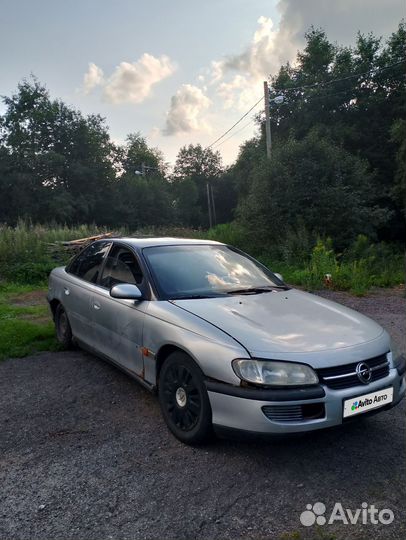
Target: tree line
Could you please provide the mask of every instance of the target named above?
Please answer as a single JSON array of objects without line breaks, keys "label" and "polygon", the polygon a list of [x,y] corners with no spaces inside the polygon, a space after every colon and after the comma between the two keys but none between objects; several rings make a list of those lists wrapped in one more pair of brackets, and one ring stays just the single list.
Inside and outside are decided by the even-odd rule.
[{"label": "tree line", "polygon": [[94,223],[111,227],[126,226],[133,230],[142,227],[176,225],[204,229],[208,227],[207,184],[212,188],[217,224],[233,223],[228,226],[256,251],[280,249],[290,237],[300,250],[309,238],[330,236],[338,249],[344,249],[361,233],[374,240],[401,242],[405,235],[406,123],[404,92],[405,86],[406,27],[403,21],[386,42],[371,34],[358,35],[354,47],[344,47],[331,42],[323,30],[311,28],[306,34],[306,43],[293,65],[285,64],[270,81],[272,97],[284,96],[271,102],[272,158],[267,160],[263,117],[257,115],[258,134],[242,145],[235,163],[228,167],[223,166],[219,152],[199,145],[189,145],[180,149],[173,169],[169,168],[161,152],[150,146],[139,132],[130,133],[122,146],[111,141],[105,120],[97,115],[84,116],[81,112],[50,96],[46,87],[34,78],[22,81],[13,95],[3,98],[5,112],[0,117],[0,221],[12,225],[22,218],[37,223]]}]

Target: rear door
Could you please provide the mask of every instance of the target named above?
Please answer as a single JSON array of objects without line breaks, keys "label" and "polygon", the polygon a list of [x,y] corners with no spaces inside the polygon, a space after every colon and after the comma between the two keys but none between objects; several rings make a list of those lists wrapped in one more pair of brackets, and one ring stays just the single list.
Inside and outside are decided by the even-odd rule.
[{"label": "rear door", "polygon": [[91,300],[94,293],[98,288],[96,284],[99,278],[102,267],[106,256],[111,245],[111,242],[105,241],[100,241],[92,244],[77,256],[67,268],[67,278],[63,285],[63,303],[69,318],[73,334],[76,338],[88,345],[94,346],[94,340],[92,320]]},{"label": "rear door", "polygon": [[142,290],[146,288],[146,283],[136,256],[131,249],[119,243],[114,243],[106,260],[99,283],[100,287],[93,293],[91,304],[92,308],[93,328],[97,349],[123,367],[141,377],[143,372],[142,335],[145,313],[149,304],[148,300],[137,301],[112,298],[109,293],[111,287],[120,283],[129,283],[137,285]]}]

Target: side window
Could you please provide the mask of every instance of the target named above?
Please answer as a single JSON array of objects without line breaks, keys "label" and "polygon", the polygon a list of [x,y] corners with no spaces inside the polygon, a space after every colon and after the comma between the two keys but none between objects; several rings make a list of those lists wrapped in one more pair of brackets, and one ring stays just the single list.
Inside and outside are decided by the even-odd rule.
[{"label": "side window", "polygon": [[111,250],[105,264],[101,280],[101,285],[106,288],[110,288],[115,285],[121,283],[140,284],[143,278],[141,270],[137,261],[133,253],[128,249],[119,245],[115,245]]},{"label": "side window", "polygon": [[68,272],[80,278],[92,283],[96,283],[105,256],[110,246],[110,242],[96,242],[88,247],[76,257],[68,268]]}]

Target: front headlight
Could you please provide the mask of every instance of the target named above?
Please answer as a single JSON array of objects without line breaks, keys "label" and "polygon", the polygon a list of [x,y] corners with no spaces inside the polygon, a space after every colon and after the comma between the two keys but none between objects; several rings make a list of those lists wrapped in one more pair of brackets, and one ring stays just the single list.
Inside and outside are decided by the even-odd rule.
[{"label": "front headlight", "polygon": [[318,383],[318,376],[312,368],[305,364],[268,360],[242,359],[237,359],[232,362],[233,370],[240,379],[255,384],[271,386],[289,386],[310,385]]}]

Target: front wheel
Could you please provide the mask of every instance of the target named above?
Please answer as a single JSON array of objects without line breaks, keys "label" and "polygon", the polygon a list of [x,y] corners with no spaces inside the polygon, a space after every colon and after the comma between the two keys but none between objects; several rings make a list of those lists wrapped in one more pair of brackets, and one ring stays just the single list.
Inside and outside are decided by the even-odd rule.
[{"label": "front wheel", "polygon": [[55,320],[56,334],[58,342],[63,345],[64,348],[71,348],[73,344],[73,339],[72,332],[68,317],[64,308],[61,303],[57,307],[55,314]]},{"label": "front wheel", "polygon": [[159,376],[159,401],[164,418],[171,432],[181,441],[187,444],[198,444],[207,441],[212,434],[212,417],[210,404],[207,392],[204,384],[203,375],[200,369],[188,355],[179,351],[171,354],[164,363]]}]

